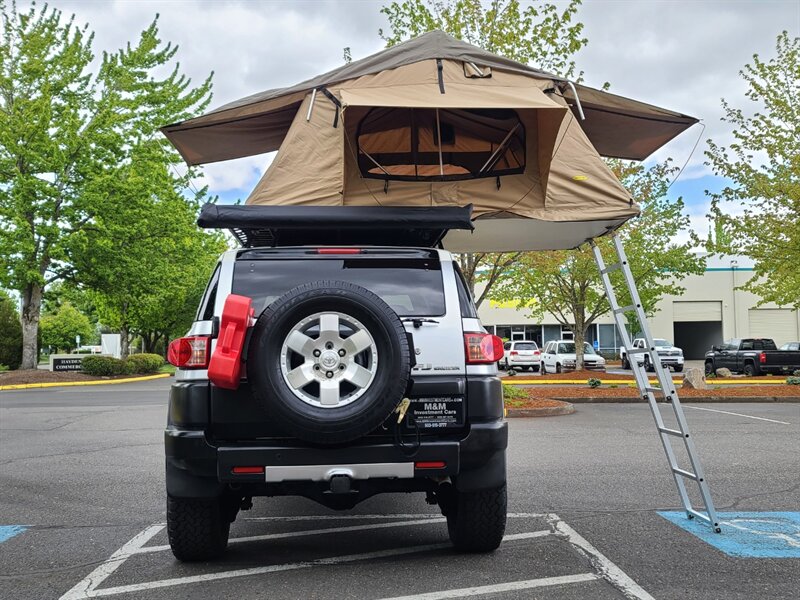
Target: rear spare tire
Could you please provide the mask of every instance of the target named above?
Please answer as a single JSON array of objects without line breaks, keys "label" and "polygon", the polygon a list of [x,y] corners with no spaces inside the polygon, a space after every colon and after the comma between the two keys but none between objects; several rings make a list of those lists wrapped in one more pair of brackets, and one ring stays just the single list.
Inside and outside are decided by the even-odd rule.
[{"label": "rear spare tire", "polygon": [[449,537],[456,549],[466,552],[489,552],[495,550],[501,543],[505,532],[507,512],[507,495],[506,484],[497,487],[470,492],[453,490],[454,497],[450,501],[446,514]]},{"label": "rear spare tire", "polygon": [[403,398],[410,374],[410,355],[406,332],[397,314],[380,298],[365,288],[343,281],[319,281],[296,287],[274,301],[259,317],[253,331],[248,351],[247,372],[253,393],[270,415],[276,418],[289,433],[304,441],[321,444],[345,443],[363,436],[377,428],[391,413]]}]

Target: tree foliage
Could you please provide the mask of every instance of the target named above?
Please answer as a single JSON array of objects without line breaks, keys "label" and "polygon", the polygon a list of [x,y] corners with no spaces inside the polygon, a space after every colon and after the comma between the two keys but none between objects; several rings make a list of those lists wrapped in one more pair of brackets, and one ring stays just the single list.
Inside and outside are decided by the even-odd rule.
[{"label": "tree foliage", "polygon": [[518,0],[493,0],[487,3],[476,0],[405,0],[392,2],[380,9],[389,21],[389,31],[379,30],[379,34],[389,47],[432,30],[441,30],[457,38],[489,51],[525,64],[530,64],[565,78],[578,79],[581,74],[577,72],[573,57],[588,41],[583,35],[583,23],[573,22],[582,0],[571,0],[563,7],[540,0],[536,0],[523,7]]},{"label": "tree foliage", "polygon": [[[141,33],[136,43],[100,57],[99,66],[94,66],[93,36],[87,25],[82,27],[46,5],[22,12],[0,0],[2,15],[2,38],[0,42],[0,181],[0,283],[20,291],[22,302],[23,368],[36,366],[36,342],[43,291],[48,284],[67,277],[79,282],[83,274],[75,268],[77,253],[93,249],[79,246],[81,232],[99,228],[104,216],[115,208],[109,197],[110,184],[121,166],[136,160],[135,152],[143,142],[152,138],[162,124],[188,118],[206,106],[210,96],[210,77],[195,88],[173,60],[178,48],[160,41],[156,21]],[[155,144],[165,163],[180,160],[164,141]]]},{"label": "tree foliage", "polygon": [[[691,251],[700,241],[689,228],[690,222],[681,199],[670,201],[666,196],[669,183],[676,170],[669,161],[647,168],[640,164],[615,160],[609,161],[612,169],[623,184],[640,203],[642,209],[641,216],[625,224],[617,233],[623,243],[645,312],[652,316],[659,300],[666,294],[681,294],[684,290],[678,282],[691,274],[703,274],[705,260]],[[574,250],[522,253],[506,271],[492,296],[500,300],[513,301],[539,319],[546,313],[552,313],[560,324],[574,333],[580,369],[583,361],[583,344],[588,327],[610,308],[591,249],[586,245]],[[622,306],[632,303],[619,271],[611,276],[618,300]],[[597,243],[607,264],[617,261],[610,238],[598,238]],[[682,234],[687,238],[684,242],[676,241]]]},{"label": "tree foliage", "polygon": [[[734,107],[723,99],[724,120],[733,126],[734,142],[726,148],[709,140],[708,162],[717,174],[734,182],[717,194],[712,194],[712,212],[730,238],[719,250],[747,255],[755,261],[754,276],[743,287],[760,296],[763,301],[800,309],[800,160],[800,38],[791,38],[785,30],[777,38],[775,56],[766,61],[754,54],[752,64],[745,65],[740,74],[748,86],[746,97],[751,103],[748,110]],[[726,211],[732,204],[736,209],[733,214]]]},{"label": "tree foliage", "polygon": [[8,293],[0,289],[0,365],[4,365],[12,369],[17,369],[21,363],[22,340],[21,327],[16,305]]},{"label": "tree foliage", "polygon": [[76,336],[80,336],[82,343],[94,335],[94,329],[88,317],[82,313],[68,302],[64,302],[56,313],[43,315],[41,321],[42,344],[60,351],[71,351],[77,347]]}]

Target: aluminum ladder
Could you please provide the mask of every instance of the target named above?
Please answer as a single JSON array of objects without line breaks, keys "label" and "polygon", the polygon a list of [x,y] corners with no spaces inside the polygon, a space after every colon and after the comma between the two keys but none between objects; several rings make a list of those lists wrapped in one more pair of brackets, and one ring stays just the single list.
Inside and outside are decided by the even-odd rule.
[{"label": "aluminum ladder", "polygon": [[[712,527],[719,534],[721,530],[706,478],[676,390],[668,369],[661,364],[639,295],[621,242],[617,235],[611,235],[618,261],[606,266],[599,248],[594,241],[590,242],[592,249],[612,311],[615,323],[620,335],[639,390],[649,405],[685,511],[689,519],[696,518]],[[621,271],[633,304],[620,307],[609,276],[614,271]],[[642,336],[646,342],[646,348],[633,348],[632,341],[625,325],[625,312],[636,314]],[[666,426],[659,409],[656,394],[660,394],[666,402],[670,402],[679,428],[673,429]],[[691,471],[680,468],[672,443],[674,437],[681,438],[684,442],[691,466]],[[696,481],[706,512],[693,508],[685,484],[686,479]],[[651,387],[644,364],[639,365],[639,355],[647,355],[655,371],[659,387]]]}]

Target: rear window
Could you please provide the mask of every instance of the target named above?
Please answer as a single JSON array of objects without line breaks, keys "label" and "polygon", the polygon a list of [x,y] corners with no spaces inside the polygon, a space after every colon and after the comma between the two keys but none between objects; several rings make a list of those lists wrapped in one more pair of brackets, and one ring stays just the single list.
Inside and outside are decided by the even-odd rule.
[{"label": "rear window", "polygon": [[522,351],[536,350],[538,348],[534,342],[526,342],[524,343],[516,343],[514,347],[515,350]]},{"label": "rear window", "polygon": [[257,314],[259,314],[276,299],[299,285],[322,280],[337,280],[349,282],[368,289],[380,297],[400,316],[442,316],[445,312],[444,294],[440,263],[436,258],[361,258],[355,259],[325,258],[303,259],[284,258],[275,260],[240,260],[235,264],[232,293],[251,297]]}]

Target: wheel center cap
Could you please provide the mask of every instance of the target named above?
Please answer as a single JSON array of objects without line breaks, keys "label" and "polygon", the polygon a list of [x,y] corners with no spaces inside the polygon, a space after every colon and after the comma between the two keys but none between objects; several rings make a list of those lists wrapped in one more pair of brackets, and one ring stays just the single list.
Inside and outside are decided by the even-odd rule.
[{"label": "wheel center cap", "polygon": [[327,369],[333,368],[337,365],[339,361],[339,357],[336,351],[330,350],[325,350],[321,355],[319,361],[322,366]]}]

